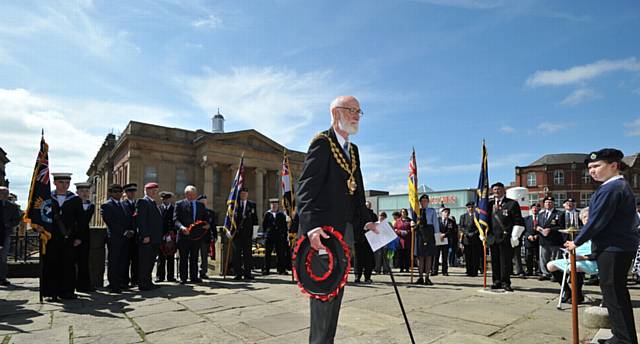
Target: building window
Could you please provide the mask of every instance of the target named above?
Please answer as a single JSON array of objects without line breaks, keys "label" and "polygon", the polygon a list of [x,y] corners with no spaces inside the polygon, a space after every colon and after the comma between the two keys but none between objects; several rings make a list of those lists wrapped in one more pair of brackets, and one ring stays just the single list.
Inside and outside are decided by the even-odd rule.
[{"label": "building window", "polygon": [[143,183],[145,185],[150,182],[157,182],[157,171],[155,166],[146,166],[144,170],[144,174]]},{"label": "building window", "polygon": [[531,193],[533,194],[529,194],[529,201],[530,205],[535,205],[533,204],[539,203],[539,198],[538,193]]},{"label": "building window", "polygon": [[176,188],[175,192],[179,194],[185,193],[184,192],[184,190],[188,184],[186,169],[184,168],[176,168]]},{"label": "building window", "polygon": [[555,206],[559,208],[560,207],[562,207],[562,204],[567,197],[567,194],[558,192],[559,193],[553,193],[553,196],[555,200]]},{"label": "building window", "polygon": [[590,199],[593,194],[592,192],[581,192],[580,195],[580,207],[588,207],[589,205]]},{"label": "building window", "polygon": [[564,185],[564,171],[562,170],[555,170],[553,174],[553,178],[555,186],[556,185]]},{"label": "building window", "polygon": [[218,196],[222,196],[221,181],[220,171],[216,169],[214,169],[213,172],[213,184],[214,194]]},{"label": "building window", "polygon": [[536,177],[536,173],[534,172],[529,172],[527,175],[527,186],[532,187],[537,185]]},{"label": "building window", "polygon": [[582,183],[585,184],[590,184],[592,179],[589,173],[588,169],[584,169],[582,173]]}]

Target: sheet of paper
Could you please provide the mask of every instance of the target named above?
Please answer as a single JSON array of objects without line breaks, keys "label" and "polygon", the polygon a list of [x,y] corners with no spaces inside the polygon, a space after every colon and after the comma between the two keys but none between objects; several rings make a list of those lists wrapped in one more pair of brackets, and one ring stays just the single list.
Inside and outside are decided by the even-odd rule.
[{"label": "sheet of paper", "polygon": [[445,235],[445,237],[443,238],[441,238],[441,233],[436,233],[434,234],[435,238],[435,245],[438,246],[444,245],[448,245],[448,240]]},{"label": "sheet of paper", "polygon": [[392,241],[398,237],[391,227],[388,222],[384,221],[382,222],[376,222],[375,224],[380,234],[377,234],[372,231],[366,231],[365,235],[371,247],[372,251],[376,252],[379,249],[385,246]]}]

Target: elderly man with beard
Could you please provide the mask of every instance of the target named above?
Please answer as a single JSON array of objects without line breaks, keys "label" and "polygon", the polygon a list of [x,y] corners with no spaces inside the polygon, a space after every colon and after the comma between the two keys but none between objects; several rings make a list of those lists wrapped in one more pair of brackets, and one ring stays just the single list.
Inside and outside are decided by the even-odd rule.
[{"label": "elderly man with beard", "polygon": [[[368,212],[365,206],[364,186],[360,166],[360,158],[357,146],[350,142],[350,135],[356,134],[362,112],[358,100],[352,96],[339,96],[330,104],[330,112],[332,123],[331,128],[317,135],[310,145],[299,181],[297,195],[299,220],[299,235],[307,235],[313,249],[318,250],[324,248],[320,238],[329,238],[321,227],[330,226],[342,233],[348,245],[353,246],[354,231],[372,230],[377,233],[374,223],[368,222],[362,227],[358,226]],[[340,289],[338,295],[327,301],[322,301],[312,298],[310,302],[310,329],[309,342],[319,344],[333,343],[337,325],[344,289]]]}]

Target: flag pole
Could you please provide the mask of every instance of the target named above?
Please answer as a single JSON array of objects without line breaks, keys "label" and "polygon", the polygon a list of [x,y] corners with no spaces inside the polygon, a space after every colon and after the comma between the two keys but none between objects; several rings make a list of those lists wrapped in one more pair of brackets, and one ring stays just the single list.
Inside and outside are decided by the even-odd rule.
[{"label": "flag pole", "polygon": [[413,284],[414,263],[414,250],[415,244],[414,246],[415,236],[415,225],[411,227],[411,238],[410,257],[410,283]]},{"label": "flag pole", "polygon": [[[227,250],[224,265],[223,279],[226,279],[226,277],[228,270],[230,251],[231,253],[233,239],[235,235],[231,235],[228,237]],[[236,213],[237,197],[240,188],[237,185],[235,190],[236,194],[233,198],[236,203],[233,208],[233,211],[231,215],[231,227],[236,226],[234,218]],[[244,153],[243,151],[239,165],[237,175],[238,173],[238,179],[240,179],[240,169],[242,166],[244,157]]]}]

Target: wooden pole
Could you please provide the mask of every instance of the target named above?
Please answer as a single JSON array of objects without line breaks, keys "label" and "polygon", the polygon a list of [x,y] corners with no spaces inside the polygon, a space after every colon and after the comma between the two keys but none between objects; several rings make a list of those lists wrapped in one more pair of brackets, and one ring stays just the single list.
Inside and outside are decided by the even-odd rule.
[{"label": "wooden pole", "polygon": [[225,259],[224,263],[225,267],[224,265],[223,279],[226,279],[226,277],[228,269],[230,252],[231,252],[231,243],[232,245],[233,236],[230,238],[228,238],[227,250]]},{"label": "wooden pole", "polygon": [[483,242],[483,288],[487,289],[487,257],[486,238]]},{"label": "wooden pole", "polygon": [[412,241],[411,239],[410,258],[410,283],[413,283],[414,262],[414,257],[415,237],[415,226],[411,226],[411,235]]},{"label": "wooden pole", "polygon": [[576,277],[577,273],[576,268],[576,260],[575,249],[570,252],[571,275],[572,313],[573,342],[573,344],[579,344],[579,336],[578,313],[578,295]]}]

